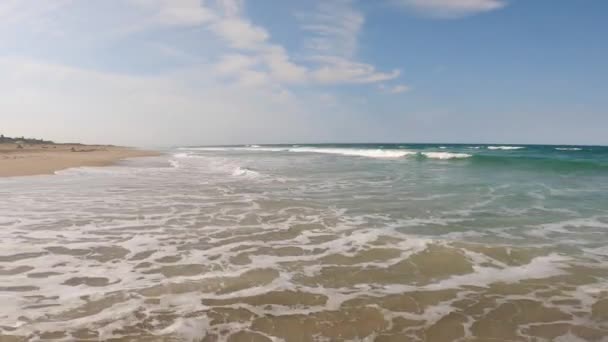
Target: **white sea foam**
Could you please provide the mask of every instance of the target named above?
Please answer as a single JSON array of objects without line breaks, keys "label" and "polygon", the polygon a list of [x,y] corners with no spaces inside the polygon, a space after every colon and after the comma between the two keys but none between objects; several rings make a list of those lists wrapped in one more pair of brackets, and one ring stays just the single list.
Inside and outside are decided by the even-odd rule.
[{"label": "white sea foam", "polygon": [[566,273],[561,269],[570,258],[555,254],[533,258],[529,264],[518,266],[512,266],[504,268],[499,268],[474,265],[474,273],[453,276],[447,279],[426,286],[427,289],[440,289],[455,288],[467,285],[484,286],[499,282],[512,283],[526,279],[545,278]]},{"label": "white sea foam", "polygon": [[470,154],[462,153],[440,152],[422,152],[421,154],[428,158],[435,159],[447,160],[450,159],[460,159],[472,157],[472,155]]},{"label": "white sea foam", "polygon": [[235,176],[257,177],[261,175],[257,172],[253,170],[243,167],[238,167],[233,170],[232,175]]},{"label": "white sea foam", "polygon": [[398,158],[410,155],[416,155],[415,151],[401,150],[367,149],[339,148],[306,147],[294,147],[290,148],[286,147],[252,147],[251,145],[248,147],[207,147],[189,148],[189,150],[198,151],[244,151],[267,152],[284,152],[307,153],[311,153],[332,154],[350,156],[357,156],[375,158]]},{"label": "white sea foam", "polygon": [[211,152],[246,151],[269,152],[277,152],[288,151],[288,148],[274,147],[263,147],[256,145],[252,145],[245,147],[206,147],[184,148],[179,149],[184,149],[192,151],[206,151]]},{"label": "white sea foam", "polygon": [[71,176],[78,175],[134,175],[138,172],[143,170],[139,169],[126,167],[112,166],[105,167],[81,167],[71,168],[55,171],[54,172],[55,175]]},{"label": "white sea foam", "polygon": [[[98,339],[123,338],[124,327],[145,324],[157,339],[199,340],[207,333],[218,333],[223,341],[232,333],[252,326],[250,321],[209,324],[206,311],[215,309],[213,305],[201,304],[201,299],[227,299],[266,294],[272,291],[300,291],[328,296],[327,302],[317,305],[256,305],[243,302],[232,307],[246,309],[260,316],[304,314],[340,309],[345,301],[360,297],[369,298],[415,291],[460,288],[459,295],[466,295],[495,282],[513,282],[569,272],[568,264],[579,260],[549,252],[522,265],[502,263],[491,256],[451,241],[489,240],[498,235],[493,229],[476,229],[473,214],[456,214],[460,211],[491,210],[499,216],[504,210],[494,211],[494,200],[513,191],[508,184],[495,187],[488,193],[475,187],[472,198],[451,188],[417,188],[416,178],[397,177],[374,173],[371,179],[359,172],[313,173],[322,166],[313,165],[294,174],[292,164],[284,171],[285,154],[276,154],[276,160],[261,154],[208,153],[182,150],[158,163],[164,168],[110,167],[93,182],[79,182],[80,175],[2,183],[1,192],[10,195],[11,201],[0,202],[0,270],[9,271],[21,267],[34,269],[10,276],[0,276],[0,287],[29,286],[37,288],[28,291],[0,293],[0,325],[16,328],[10,334],[32,337],[40,332],[63,330],[69,332],[85,327],[99,333]],[[382,284],[374,277],[333,287],[334,280],[319,278],[322,282],[303,282],[298,277],[319,277],[330,268],[347,266],[365,272],[369,269],[387,269],[416,255],[419,260],[434,256],[437,245],[463,254],[474,269],[465,274],[450,273],[425,283],[397,279]],[[608,217],[601,213],[595,217],[556,222],[556,226],[534,224],[552,236],[568,235],[565,240],[571,242],[576,235],[589,231],[592,246],[584,251],[599,262],[604,262],[608,251],[594,241],[608,225]],[[381,311],[386,317],[392,315],[422,320],[429,326],[453,310],[452,299],[427,307],[420,313]],[[578,311],[587,310],[604,287],[601,282],[575,291],[589,292]],[[79,276],[107,278],[106,286],[66,285],[66,281]],[[277,271],[266,283],[244,277],[244,273],[262,270]],[[163,275],[157,270],[194,266],[195,270],[185,274]],[[99,312],[86,313],[89,301],[107,301]],[[426,152],[426,158],[451,159],[458,153]],[[127,177],[112,170],[151,170],[136,177]],[[289,186],[269,183],[277,176],[291,177]],[[512,298],[485,289],[480,292],[495,295],[498,303]],[[378,248],[393,252],[387,256],[368,257]],[[369,195],[369,200],[353,202],[353,194]],[[28,277],[39,272],[57,272],[49,277]],[[415,155],[419,152],[404,150],[379,150]],[[428,168],[444,169],[449,163],[438,162]],[[11,256],[25,253],[34,255],[10,261]],[[392,201],[385,212],[382,206],[401,195],[404,201]],[[405,167],[388,162],[395,173]],[[177,318],[164,318],[167,307]],[[168,161],[175,161],[179,168],[167,168]],[[235,288],[229,284],[236,279],[242,282]],[[339,148],[336,155],[352,155]],[[320,187],[325,193],[312,193]],[[398,187],[407,183],[407,190]],[[462,201],[453,199],[462,194]]]},{"label": "white sea foam", "polygon": [[241,151],[248,151],[267,152],[284,152],[289,150],[288,148],[282,147],[251,147],[247,148],[235,148],[232,150]]},{"label": "white sea foam", "polygon": [[176,158],[187,158],[191,156],[190,154],[186,153],[177,153],[173,155]]},{"label": "white sea foam", "polygon": [[523,149],[526,147],[520,146],[488,146],[487,149],[492,150],[516,150]]},{"label": "white sea foam", "polygon": [[555,148],[556,150],[565,151],[578,151],[582,150],[582,148],[570,147],[559,147]]},{"label": "white sea foam", "polygon": [[184,341],[190,342],[201,341],[205,337],[205,333],[208,329],[210,324],[209,319],[205,317],[201,318],[178,318],[173,324],[158,332],[157,335],[172,335],[172,334],[180,336]]},{"label": "white sea foam", "polygon": [[[248,167],[241,165],[239,160],[233,160],[221,157],[183,153],[174,154],[174,157],[180,160],[170,160],[169,163],[175,167],[183,167],[187,169],[194,170],[199,173],[216,173],[231,174],[232,176],[250,178],[259,178],[263,174]],[[183,164],[178,161],[183,159]]]},{"label": "white sea foam", "polygon": [[179,148],[179,150],[198,151],[229,151],[235,148],[225,147],[181,147],[183,148]]},{"label": "white sea foam", "polygon": [[374,158],[399,158],[411,155],[415,155],[417,152],[405,150],[394,150],[372,149],[362,149],[340,148],[309,148],[302,147],[298,148],[294,148],[289,150],[291,152],[321,153],[326,154],[333,154],[349,156],[358,156]]},{"label": "white sea foam", "polygon": [[[440,152],[420,152],[402,149],[367,149],[345,148],[304,147],[280,148],[282,147],[203,147],[199,148],[193,148],[194,151],[244,151],[267,152],[281,152],[304,153],[335,154],[334,155],[389,159],[401,158],[409,156],[422,155],[432,159],[458,159],[471,157],[472,155],[464,153]],[[192,155],[186,155],[179,154],[173,156],[180,157],[192,157]]]}]

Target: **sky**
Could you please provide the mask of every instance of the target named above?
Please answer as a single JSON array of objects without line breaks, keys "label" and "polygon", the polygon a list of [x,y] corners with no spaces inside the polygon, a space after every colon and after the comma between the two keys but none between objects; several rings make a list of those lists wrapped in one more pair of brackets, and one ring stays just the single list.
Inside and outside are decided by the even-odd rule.
[{"label": "sky", "polygon": [[344,142],[407,142],[608,144],[608,0],[213,0],[0,0],[0,133],[10,136],[38,137],[63,142],[107,143],[146,147],[215,144]]}]

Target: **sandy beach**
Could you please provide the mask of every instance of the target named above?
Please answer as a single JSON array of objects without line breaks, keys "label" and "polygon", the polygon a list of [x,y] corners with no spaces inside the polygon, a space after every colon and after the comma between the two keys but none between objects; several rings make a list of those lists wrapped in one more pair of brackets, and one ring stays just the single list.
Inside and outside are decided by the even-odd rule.
[{"label": "sandy beach", "polygon": [[4,143],[0,144],[0,177],[23,176],[46,174],[51,174],[59,170],[76,167],[87,166],[104,166],[111,165],[123,159],[137,157],[151,156],[158,155],[158,152],[142,150],[126,147],[102,145],[58,144],[46,144],[42,145],[34,144],[21,145]]}]

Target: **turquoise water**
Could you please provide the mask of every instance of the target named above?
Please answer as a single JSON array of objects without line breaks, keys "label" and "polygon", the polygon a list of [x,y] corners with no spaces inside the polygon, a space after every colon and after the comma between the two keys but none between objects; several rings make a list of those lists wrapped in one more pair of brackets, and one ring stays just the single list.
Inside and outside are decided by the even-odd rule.
[{"label": "turquoise water", "polygon": [[[605,229],[608,219],[608,147],[592,146],[443,144],[303,144],[299,145],[260,145],[193,148],[190,156],[220,157],[238,164],[246,172],[269,177],[282,177],[287,180],[276,187],[263,183],[257,191],[271,191],[284,197],[299,196],[357,213],[373,213],[386,216],[391,220],[428,220],[425,224],[406,224],[398,229],[419,234],[457,236],[461,233],[476,239],[510,240],[525,244],[550,243],[576,249],[600,245],[606,242],[607,235],[593,227],[594,223]],[[566,228],[571,222],[575,222],[576,227]],[[254,181],[247,185],[256,189]]]},{"label": "turquoise water", "polygon": [[[307,148],[316,149],[320,152],[329,149],[343,149],[345,153],[349,150],[388,151],[398,152],[404,150],[418,152],[419,159],[426,159],[423,153],[434,152],[441,152],[469,154],[473,158],[469,161],[478,164],[497,164],[535,168],[546,168],[555,171],[587,169],[605,170],[608,166],[608,147],[602,146],[548,145],[504,145],[496,144],[492,145],[472,144],[421,144],[385,143],[383,144],[336,144],[282,145],[249,145],[241,147],[261,146],[257,149],[272,148],[281,148],[294,151]],[[240,146],[231,146],[237,150]],[[447,154],[445,158],[451,158]]]}]

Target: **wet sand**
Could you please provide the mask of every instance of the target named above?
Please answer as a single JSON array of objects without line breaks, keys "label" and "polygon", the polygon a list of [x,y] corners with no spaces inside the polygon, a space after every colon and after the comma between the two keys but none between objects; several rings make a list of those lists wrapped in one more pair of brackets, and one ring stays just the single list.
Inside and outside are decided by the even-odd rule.
[{"label": "wet sand", "polygon": [[0,177],[23,176],[47,174],[52,174],[56,171],[74,167],[89,166],[105,166],[114,164],[123,159],[136,157],[153,156],[158,155],[157,152],[141,150],[125,147],[101,145],[57,144],[33,145],[0,144]]}]

